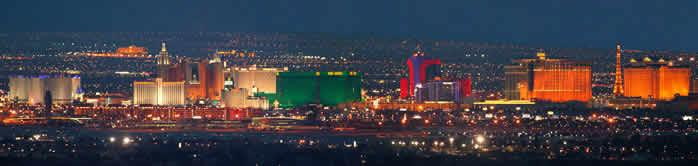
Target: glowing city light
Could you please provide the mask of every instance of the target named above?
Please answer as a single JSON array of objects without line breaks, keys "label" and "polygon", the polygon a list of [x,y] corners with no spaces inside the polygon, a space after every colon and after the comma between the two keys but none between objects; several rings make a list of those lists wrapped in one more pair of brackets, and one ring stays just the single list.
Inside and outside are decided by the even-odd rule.
[{"label": "glowing city light", "polygon": [[124,145],[128,145],[128,144],[132,143],[133,140],[129,137],[124,137],[122,141],[122,142]]},{"label": "glowing city light", "polygon": [[481,135],[477,135],[475,138],[475,140],[477,144],[481,144],[485,142],[485,137]]}]

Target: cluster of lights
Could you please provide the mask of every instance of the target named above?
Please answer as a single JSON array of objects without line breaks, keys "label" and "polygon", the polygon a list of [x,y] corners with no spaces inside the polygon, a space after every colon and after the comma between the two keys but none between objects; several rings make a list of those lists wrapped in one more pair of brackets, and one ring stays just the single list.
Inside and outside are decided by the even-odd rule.
[{"label": "cluster of lights", "polygon": [[[127,136],[125,136],[121,139],[121,143],[124,145],[128,145],[134,142],[135,141],[131,138]],[[109,137],[109,139],[108,139],[110,143],[115,143],[117,140],[117,138],[112,136],[113,137]]]}]

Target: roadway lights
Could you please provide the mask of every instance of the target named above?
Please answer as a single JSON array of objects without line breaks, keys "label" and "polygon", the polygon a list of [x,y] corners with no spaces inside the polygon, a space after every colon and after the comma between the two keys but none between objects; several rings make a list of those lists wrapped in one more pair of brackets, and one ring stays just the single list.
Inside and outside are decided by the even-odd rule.
[{"label": "roadway lights", "polygon": [[132,142],[131,138],[127,137],[124,137],[122,141],[124,142],[121,142],[125,145],[127,145],[131,143]]}]

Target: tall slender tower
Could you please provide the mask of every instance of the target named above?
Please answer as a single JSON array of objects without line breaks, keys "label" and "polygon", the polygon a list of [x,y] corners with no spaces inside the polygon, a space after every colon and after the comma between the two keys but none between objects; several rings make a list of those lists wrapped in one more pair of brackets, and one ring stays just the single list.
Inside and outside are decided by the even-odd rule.
[{"label": "tall slender tower", "polygon": [[621,61],[621,53],[622,55],[621,44],[619,43],[617,43],[616,48],[616,59],[615,78],[615,82],[613,88],[613,94],[616,96],[623,96],[624,92],[623,85],[624,87],[622,70]]},{"label": "tall slender tower", "polygon": [[166,43],[163,41],[161,45],[161,50],[157,59],[157,64],[160,65],[169,65],[170,63],[170,58],[166,47]]},{"label": "tall slender tower", "polygon": [[157,66],[158,77],[163,78],[163,80],[170,81],[170,78],[166,78],[168,77],[168,72],[171,66],[170,63],[170,58],[166,47],[166,43],[163,41],[161,45],[161,50],[156,60]]}]

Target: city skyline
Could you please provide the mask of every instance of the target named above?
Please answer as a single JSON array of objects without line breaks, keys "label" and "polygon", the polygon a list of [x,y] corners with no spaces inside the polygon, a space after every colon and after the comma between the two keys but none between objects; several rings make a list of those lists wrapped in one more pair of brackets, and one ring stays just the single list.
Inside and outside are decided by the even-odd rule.
[{"label": "city skyline", "polygon": [[24,0],[1,2],[0,31],[0,165],[329,165],[590,165],[646,164],[669,165],[693,163],[698,159],[698,59],[697,31],[698,1],[591,0],[587,1],[417,1],[349,1],[157,0],[149,1],[119,0],[91,1],[83,0],[61,1]]},{"label": "city skyline", "polygon": [[[434,164],[485,159],[485,163],[531,158],[545,162],[579,160],[642,162],[697,160],[694,146],[676,143],[676,139],[694,140],[698,103],[694,70],[696,54],[666,53],[658,57],[639,51],[609,50],[604,59],[563,58],[535,48],[517,48],[485,45],[467,46],[474,50],[492,47],[480,53],[460,52],[458,56],[435,56],[433,52],[422,50],[422,44],[432,44],[434,51],[463,47],[457,43],[445,46],[427,42],[410,43],[389,51],[401,53],[397,59],[385,56],[367,58],[377,47],[368,45],[363,56],[354,56],[354,51],[341,56],[305,55],[306,50],[342,50],[337,48],[303,44],[337,39],[307,39],[300,37],[298,52],[277,47],[270,43],[288,43],[286,40],[265,40],[235,49],[216,49],[203,57],[173,56],[178,54],[177,47],[155,39],[147,39],[159,43],[161,49],[146,49],[137,45],[109,46],[89,43],[89,36],[77,44],[42,39],[49,47],[29,47],[44,55],[31,52],[2,54],[0,81],[0,130],[10,130],[0,136],[5,139],[0,152],[20,163],[49,161],[24,156],[55,156],[60,162],[75,163],[85,162],[85,158],[100,159],[99,165],[110,163],[109,158],[137,155],[142,157],[121,160],[126,163],[161,163],[165,161],[210,163],[221,160],[238,160],[249,164],[298,162],[311,165],[322,165],[342,160],[345,165],[397,163],[413,160]],[[623,60],[624,96],[613,93],[620,54],[638,54]],[[294,151],[314,151],[313,155],[326,154],[325,159],[305,159],[297,153],[279,155],[275,152],[289,153]],[[242,154],[257,154],[261,157],[237,157],[215,155],[230,149]],[[585,49],[572,49],[569,53],[584,54]],[[250,145],[261,148],[258,153],[250,151]],[[654,141],[638,141],[638,137],[643,137]],[[172,156],[150,155],[166,152]],[[474,155],[498,156],[492,159]],[[592,70],[597,65],[607,70]],[[344,159],[332,152],[344,153]],[[444,157],[433,161],[433,155]],[[379,40],[378,45],[391,45]],[[109,151],[109,155],[93,155]],[[234,143],[224,140],[245,140]],[[95,48],[106,48],[95,52]]]}]

